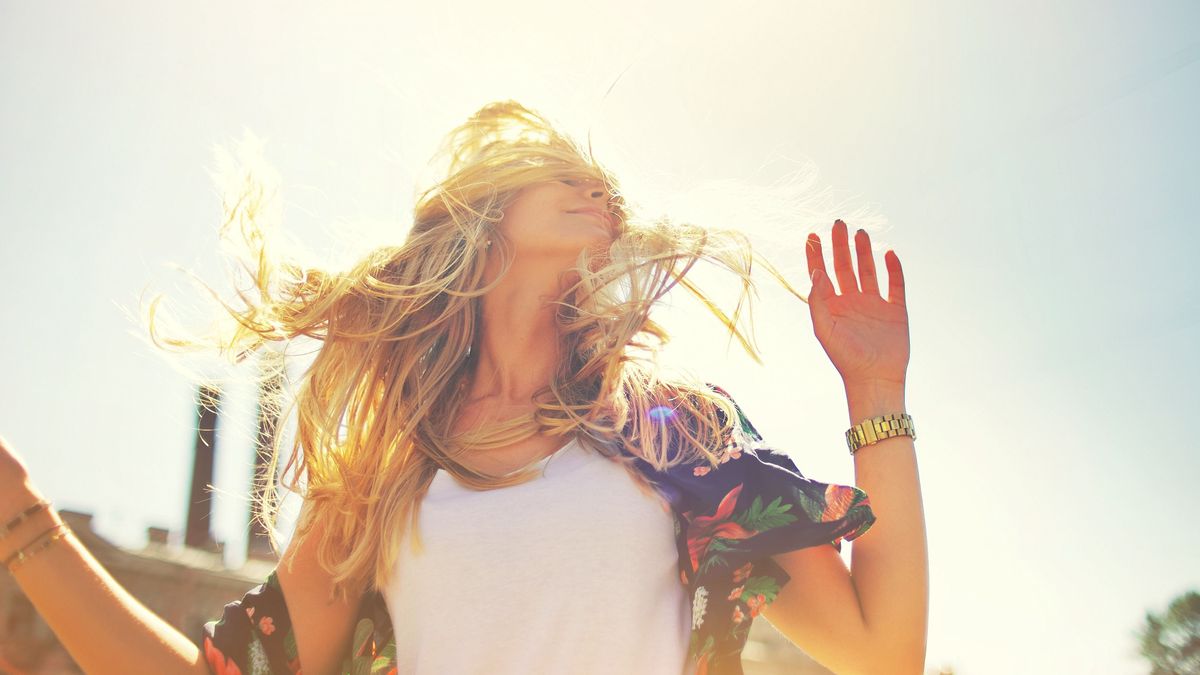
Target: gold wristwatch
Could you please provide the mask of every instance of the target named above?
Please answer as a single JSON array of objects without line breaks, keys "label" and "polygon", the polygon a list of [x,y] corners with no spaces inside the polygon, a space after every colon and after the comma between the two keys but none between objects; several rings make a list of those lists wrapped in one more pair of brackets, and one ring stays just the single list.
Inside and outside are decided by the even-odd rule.
[{"label": "gold wristwatch", "polygon": [[916,434],[911,416],[905,413],[894,413],[868,419],[851,427],[846,433],[846,438],[851,456],[860,448],[875,443],[884,439],[902,435],[909,435],[915,442]]}]

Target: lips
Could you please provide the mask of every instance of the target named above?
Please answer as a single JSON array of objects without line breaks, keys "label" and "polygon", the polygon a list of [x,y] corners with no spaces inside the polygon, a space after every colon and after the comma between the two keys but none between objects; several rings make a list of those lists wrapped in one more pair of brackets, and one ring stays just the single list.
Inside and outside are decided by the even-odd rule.
[{"label": "lips", "polygon": [[611,215],[599,209],[582,209],[580,210],[571,211],[568,213],[579,214],[584,214],[596,216],[598,218],[607,226],[611,228],[613,225],[613,219]]}]

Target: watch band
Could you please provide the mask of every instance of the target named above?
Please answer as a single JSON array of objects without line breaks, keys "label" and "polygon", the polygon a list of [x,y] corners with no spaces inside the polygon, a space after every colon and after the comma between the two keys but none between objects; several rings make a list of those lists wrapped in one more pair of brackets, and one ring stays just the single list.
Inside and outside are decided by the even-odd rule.
[{"label": "watch band", "polygon": [[856,424],[846,431],[846,438],[851,456],[862,447],[876,443],[884,439],[902,435],[907,435],[916,441],[916,434],[912,418],[906,413],[893,413],[872,418]]}]

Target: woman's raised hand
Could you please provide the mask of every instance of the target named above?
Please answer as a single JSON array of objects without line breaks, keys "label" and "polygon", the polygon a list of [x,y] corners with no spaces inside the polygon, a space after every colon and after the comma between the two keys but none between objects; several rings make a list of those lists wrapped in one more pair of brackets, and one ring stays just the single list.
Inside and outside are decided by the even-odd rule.
[{"label": "woman's raised hand", "polygon": [[847,385],[884,383],[904,385],[910,349],[904,279],[900,262],[893,250],[884,254],[889,280],[888,299],[881,298],[869,237],[865,231],[859,230],[855,238],[858,267],[858,279],[852,266],[846,223],[838,219],[832,230],[834,269],[841,293],[836,292],[825,268],[820,239],[815,233],[809,235],[806,248],[809,272],[813,283],[808,302],[815,335]]}]

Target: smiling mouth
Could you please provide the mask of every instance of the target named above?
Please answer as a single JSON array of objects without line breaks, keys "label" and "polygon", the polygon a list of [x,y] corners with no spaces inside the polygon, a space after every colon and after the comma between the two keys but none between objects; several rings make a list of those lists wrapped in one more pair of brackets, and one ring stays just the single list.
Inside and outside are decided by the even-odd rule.
[{"label": "smiling mouth", "polygon": [[597,211],[575,211],[577,212],[570,212],[577,215],[582,215],[591,216],[595,218],[608,228],[612,227],[611,219],[606,217]]}]

